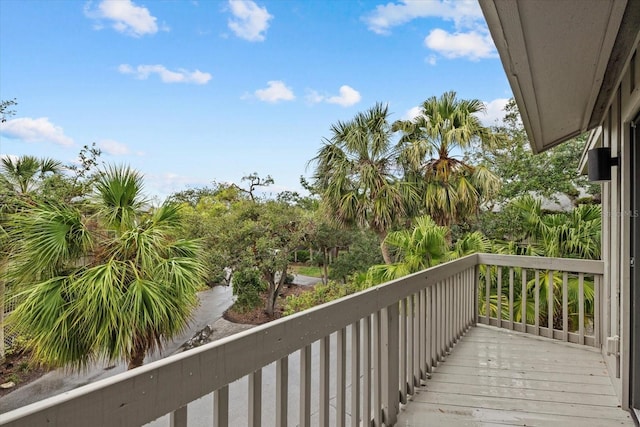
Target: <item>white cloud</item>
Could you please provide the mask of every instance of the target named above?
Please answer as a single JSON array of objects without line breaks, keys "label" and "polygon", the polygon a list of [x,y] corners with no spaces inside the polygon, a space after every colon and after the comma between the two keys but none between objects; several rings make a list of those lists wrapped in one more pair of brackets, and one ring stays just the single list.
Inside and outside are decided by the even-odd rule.
[{"label": "white cloud", "polygon": [[489,33],[476,31],[450,33],[441,29],[433,29],[424,40],[426,46],[448,58],[455,58],[466,57],[472,60],[477,60],[484,58],[496,57],[497,55],[493,41]]},{"label": "white cloud", "polygon": [[274,17],[268,13],[266,7],[259,7],[255,2],[248,0],[229,0],[230,9],[233,17],[228,20],[228,27],[239,37],[251,41],[264,41],[265,37],[264,33],[269,27],[269,21]]},{"label": "white cloud", "polygon": [[74,140],[65,135],[62,127],[56,126],[50,122],[47,117],[37,118],[38,119],[28,118],[20,118],[9,120],[0,124],[0,134],[9,138],[18,139],[27,142],[51,142],[65,146],[70,146],[74,144]]},{"label": "white cloud", "polygon": [[284,82],[280,81],[268,81],[268,87],[264,89],[259,89],[255,91],[255,95],[259,100],[272,103],[276,103],[280,101],[289,101],[295,99],[295,96],[292,90],[286,86]]},{"label": "white cloud", "polygon": [[417,106],[415,106],[408,110],[405,114],[402,120],[412,120],[419,116],[420,115],[422,111],[421,107]]},{"label": "white cloud", "polygon": [[147,8],[135,5],[131,0],[102,0],[97,7],[93,10],[91,1],[87,3],[84,10],[86,16],[98,21],[96,25],[96,29],[102,28],[101,20],[105,20],[112,21],[111,25],[117,31],[131,36],[138,37],[147,34],[155,34],[158,30],[157,19],[151,14]]},{"label": "white cloud", "polygon": [[130,153],[129,148],[124,144],[117,141],[111,140],[103,140],[98,142],[97,146],[103,151],[108,154],[115,156],[126,155]]},{"label": "white cloud", "polygon": [[326,101],[326,102],[340,105],[344,107],[351,106],[357,103],[361,100],[361,96],[359,92],[347,85],[342,85],[339,90],[339,95],[330,97]]},{"label": "white cloud", "polygon": [[146,79],[152,74],[157,74],[163,83],[190,83],[202,85],[207,83],[212,78],[211,74],[199,70],[191,71],[183,69],[179,69],[175,71],[171,71],[164,66],[159,64],[153,65],[138,65],[135,69],[127,64],[122,64],[118,67],[118,71],[123,74],[133,74],[139,79]]},{"label": "white cloud", "polygon": [[480,113],[476,114],[485,126],[492,126],[500,123],[504,119],[505,113],[504,109],[510,99],[504,98],[498,98],[491,101],[484,103],[486,109],[486,113]]},{"label": "white cloud", "polygon": [[361,101],[361,96],[358,91],[347,85],[342,85],[339,90],[339,95],[331,96],[325,96],[314,90],[308,90],[306,97],[307,102],[314,104],[323,102],[340,105],[346,107],[354,105]]},{"label": "white cloud", "polygon": [[413,0],[401,0],[395,3],[391,2],[384,5],[377,6],[375,10],[363,17],[370,30],[379,34],[389,34],[392,27],[398,26],[406,23],[414,19],[436,17],[455,22],[456,28],[472,27],[483,21],[483,16],[477,0],[463,0],[447,1],[443,0],[435,1]]}]

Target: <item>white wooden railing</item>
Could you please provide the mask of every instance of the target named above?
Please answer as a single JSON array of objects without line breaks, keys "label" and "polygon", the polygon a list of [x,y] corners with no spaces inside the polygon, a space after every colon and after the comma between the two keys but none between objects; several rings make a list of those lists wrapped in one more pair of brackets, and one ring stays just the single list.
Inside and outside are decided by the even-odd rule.
[{"label": "white wooden railing", "polygon": [[[479,316],[478,282],[480,277],[493,281],[486,273],[493,271],[480,265],[574,272],[600,275],[602,270],[597,261],[585,264],[571,262],[568,267],[561,267],[570,261],[486,255],[470,255],[258,327],[1,415],[0,424],[10,426],[141,426],[167,414],[171,426],[186,426],[190,409],[187,405],[205,395],[213,395],[213,426],[239,425],[238,419],[230,410],[230,385],[241,378],[248,388],[244,394],[246,424],[250,426],[271,425],[311,425],[311,421],[322,426],[394,425],[401,405],[444,359],[468,328],[479,321],[529,332],[532,326],[541,336],[546,334],[540,325],[524,325],[501,317]],[[275,384],[269,390],[263,382],[263,372],[275,363]],[[262,405],[266,400],[276,407],[268,412]],[[292,395],[300,396],[292,405]]]},{"label": "white wooden railing", "polygon": [[[485,254],[478,254],[478,263],[482,266],[479,286],[485,289],[479,300],[483,305],[477,322],[555,339],[596,347],[600,347],[602,278],[605,264],[601,261]],[[593,289],[592,298],[587,298],[585,291],[588,287]],[[485,309],[491,305],[502,308],[494,311]],[[553,292],[548,292],[548,283],[553,283]],[[569,304],[576,296],[578,301],[572,301],[571,306],[578,309],[572,311]],[[527,323],[527,311],[534,314]],[[550,306],[554,308],[553,315],[548,316]],[[527,308],[527,304],[533,304],[533,310]],[[546,317],[545,324],[540,323],[542,317]],[[516,295],[521,296],[518,302],[514,300]],[[574,287],[573,298],[569,290]],[[528,295],[534,301],[527,301]]]}]

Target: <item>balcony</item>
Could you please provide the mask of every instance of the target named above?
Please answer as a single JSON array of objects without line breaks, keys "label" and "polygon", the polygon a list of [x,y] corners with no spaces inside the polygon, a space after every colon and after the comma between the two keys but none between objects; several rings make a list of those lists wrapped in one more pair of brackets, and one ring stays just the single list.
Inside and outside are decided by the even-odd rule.
[{"label": "balcony", "polygon": [[355,294],[74,390],[1,415],[0,425],[15,426],[155,426],[299,425],[306,426],[475,425],[485,423],[536,425],[634,425],[627,412],[620,409],[599,350],[602,340],[603,262],[595,261],[475,254]]}]

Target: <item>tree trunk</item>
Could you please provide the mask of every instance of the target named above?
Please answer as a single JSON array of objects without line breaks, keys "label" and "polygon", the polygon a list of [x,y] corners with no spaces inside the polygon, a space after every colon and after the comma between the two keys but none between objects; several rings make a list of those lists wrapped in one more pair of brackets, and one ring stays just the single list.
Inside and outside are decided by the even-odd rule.
[{"label": "tree trunk", "polygon": [[273,317],[275,311],[275,307],[279,291],[282,287],[286,279],[287,270],[287,266],[283,268],[281,273],[277,285],[275,282],[275,275],[272,275],[273,279],[269,281],[269,294],[266,303],[265,311],[269,317]]},{"label": "tree trunk", "polygon": [[134,368],[142,366],[146,355],[146,346],[143,344],[135,344],[130,354],[128,365],[128,370],[134,369]]},{"label": "tree trunk", "polygon": [[387,233],[386,231],[380,231],[377,233],[380,241],[380,245],[381,251],[385,264],[389,265],[393,263],[393,261],[390,254],[388,246],[385,244],[385,240]]},{"label": "tree trunk", "polygon": [[328,282],[328,252],[326,247],[324,250],[324,254],[323,273],[323,284],[325,284],[325,286]]}]

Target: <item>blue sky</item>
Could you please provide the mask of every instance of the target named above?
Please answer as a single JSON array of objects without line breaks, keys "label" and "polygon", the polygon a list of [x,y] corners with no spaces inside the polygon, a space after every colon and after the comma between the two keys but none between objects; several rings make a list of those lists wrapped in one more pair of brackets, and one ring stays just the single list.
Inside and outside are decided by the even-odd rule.
[{"label": "blue sky", "polygon": [[300,191],[299,176],[312,174],[306,163],[317,153],[333,122],[348,120],[378,102],[388,103],[392,120],[409,118],[417,106],[426,99],[454,89],[460,98],[477,98],[487,103],[489,113],[481,119],[489,124],[502,115],[501,108],[512,94],[477,1],[274,0],[270,1],[152,0],[0,0],[0,100],[17,99],[16,115],[0,126],[0,155],[16,156],[29,154],[74,163],[82,146],[95,142],[103,152],[101,159],[106,163],[127,164],[144,173],[146,192],[161,199],[175,191],[208,185],[213,181],[240,183],[240,178],[253,172],[274,177],[273,193],[284,190]]}]

